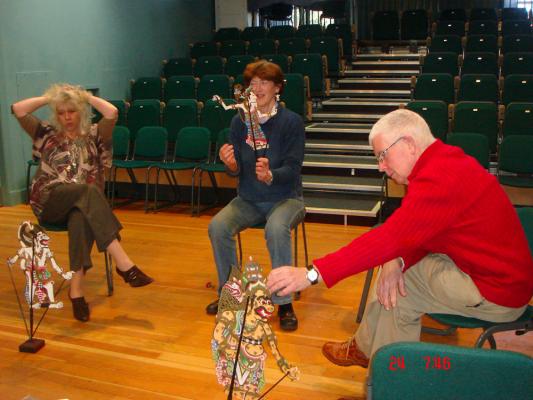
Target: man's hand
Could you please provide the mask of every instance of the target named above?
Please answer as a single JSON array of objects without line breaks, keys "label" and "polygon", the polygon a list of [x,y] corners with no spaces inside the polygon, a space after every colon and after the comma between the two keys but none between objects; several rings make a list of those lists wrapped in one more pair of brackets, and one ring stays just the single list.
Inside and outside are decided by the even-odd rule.
[{"label": "man's hand", "polygon": [[258,180],[264,183],[268,184],[272,181],[272,177],[269,166],[269,162],[268,158],[262,157],[261,157],[256,160],[256,176]]},{"label": "man's hand", "polygon": [[234,153],[234,150],[233,145],[229,144],[225,144],[220,148],[219,152],[219,156],[221,160],[228,168],[229,169],[234,172],[238,169]]},{"label": "man's hand", "polygon": [[305,289],[311,285],[311,283],[307,278],[307,268],[297,268],[290,266],[283,266],[272,269],[267,279],[267,287],[273,295],[275,293],[279,296],[284,296]]},{"label": "man's hand", "polygon": [[405,297],[407,294],[405,287],[404,278],[401,269],[401,265],[398,259],[395,259],[383,264],[381,273],[377,282],[377,296],[379,301],[387,311],[396,306],[397,304],[397,293]]}]

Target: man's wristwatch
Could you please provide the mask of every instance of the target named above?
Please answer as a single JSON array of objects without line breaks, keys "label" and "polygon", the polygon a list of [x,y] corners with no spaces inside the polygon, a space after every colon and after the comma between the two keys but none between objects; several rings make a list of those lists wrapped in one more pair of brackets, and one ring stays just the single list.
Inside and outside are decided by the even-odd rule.
[{"label": "man's wristwatch", "polygon": [[319,273],[318,271],[313,265],[309,265],[307,268],[308,271],[307,272],[306,277],[312,285],[316,285],[318,283],[319,279]]}]

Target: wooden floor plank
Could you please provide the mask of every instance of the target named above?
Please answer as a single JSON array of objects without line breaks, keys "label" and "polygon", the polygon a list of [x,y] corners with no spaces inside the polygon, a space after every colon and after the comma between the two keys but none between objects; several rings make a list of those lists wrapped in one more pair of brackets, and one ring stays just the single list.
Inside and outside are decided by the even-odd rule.
[{"label": "wooden floor plank", "polygon": [[[75,321],[64,289],[58,296],[66,302],[64,310],[50,310],[37,335],[46,340],[46,346],[37,354],[24,354],[17,351],[19,344],[25,340],[24,326],[20,319],[7,268],[0,266],[0,399],[19,400],[28,394],[40,400],[67,398],[71,400],[130,399],[226,399],[216,381],[210,347],[214,318],[205,314],[204,307],[216,297],[216,273],[206,229],[213,212],[194,219],[183,211],[169,210],[155,214],[145,214],[138,205],[115,211],[124,226],[122,233],[124,247],[139,266],[156,280],[147,287],[135,289],[129,287],[115,274],[115,294],[107,298],[102,256],[93,252],[94,268],[87,273],[86,298],[91,306],[91,321],[85,324]],[[321,346],[327,340],[344,340],[356,330],[355,314],[364,280],[364,273],[343,281],[330,290],[322,286],[305,291],[295,307],[300,323],[299,329],[292,333],[281,332],[277,320],[271,322],[278,337],[280,352],[301,369],[301,380],[297,382],[284,381],[266,398],[279,399],[333,400],[343,396],[365,399],[365,382],[367,370],[357,367],[343,368],[332,365],[321,354]],[[364,227],[306,223],[306,228],[311,259],[335,250],[369,229]],[[18,250],[17,226],[25,219],[36,221],[28,206],[0,207],[0,255],[4,260]],[[247,230],[242,235],[245,256],[251,255],[268,269],[269,261],[262,230]],[[518,337],[511,333],[497,334],[498,347],[533,355],[533,335]],[[461,330],[451,337],[422,335],[424,341],[471,346],[479,334],[479,330]],[[60,265],[68,265],[67,241],[65,233],[51,233],[51,247]],[[282,376],[273,360],[269,356],[266,369],[267,387]],[[14,267],[13,272],[19,285],[23,282],[22,274]],[[300,249],[300,266],[305,262]]]}]

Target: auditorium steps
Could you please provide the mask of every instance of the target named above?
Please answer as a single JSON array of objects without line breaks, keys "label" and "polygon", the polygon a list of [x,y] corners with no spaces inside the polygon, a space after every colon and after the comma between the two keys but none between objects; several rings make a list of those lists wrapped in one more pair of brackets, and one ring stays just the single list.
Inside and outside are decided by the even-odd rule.
[{"label": "auditorium steps", "polygon": [[368,54],[357,54],[342,78],[337,79],[330,92],[330,97],[324,99],[314,107],[311,123],[306,126],[306,152],[303,165],[302,179],[307,214],[344,215],[345,224],[348,216],[365,217],[369,225],[375,223],[384,199],[384,179],[368,141],[368,135],[374,123],[385,114],[410,101],[410,78],[419,74],[419,53],[400,53],[396,54],[370,53]]}]

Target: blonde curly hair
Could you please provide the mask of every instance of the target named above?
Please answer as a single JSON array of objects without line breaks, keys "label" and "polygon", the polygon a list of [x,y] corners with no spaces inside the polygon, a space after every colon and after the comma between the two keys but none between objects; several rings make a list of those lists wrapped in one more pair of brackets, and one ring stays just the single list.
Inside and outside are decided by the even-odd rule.
[{"label": "blonde curly hair", "polygon": [[80,114],[80,128],[82,136],[90,131],[92,114],[89,102],[91,94],[80,86],[63,83],[58,83],[52,85],[45,91],[43,95],[47,100],[52,112],[50,118],[50,122],[54,129],[59,132],[63,129],[57,118],[57,109],[59,105],[62,105],[67,103],[73,105]]}]

